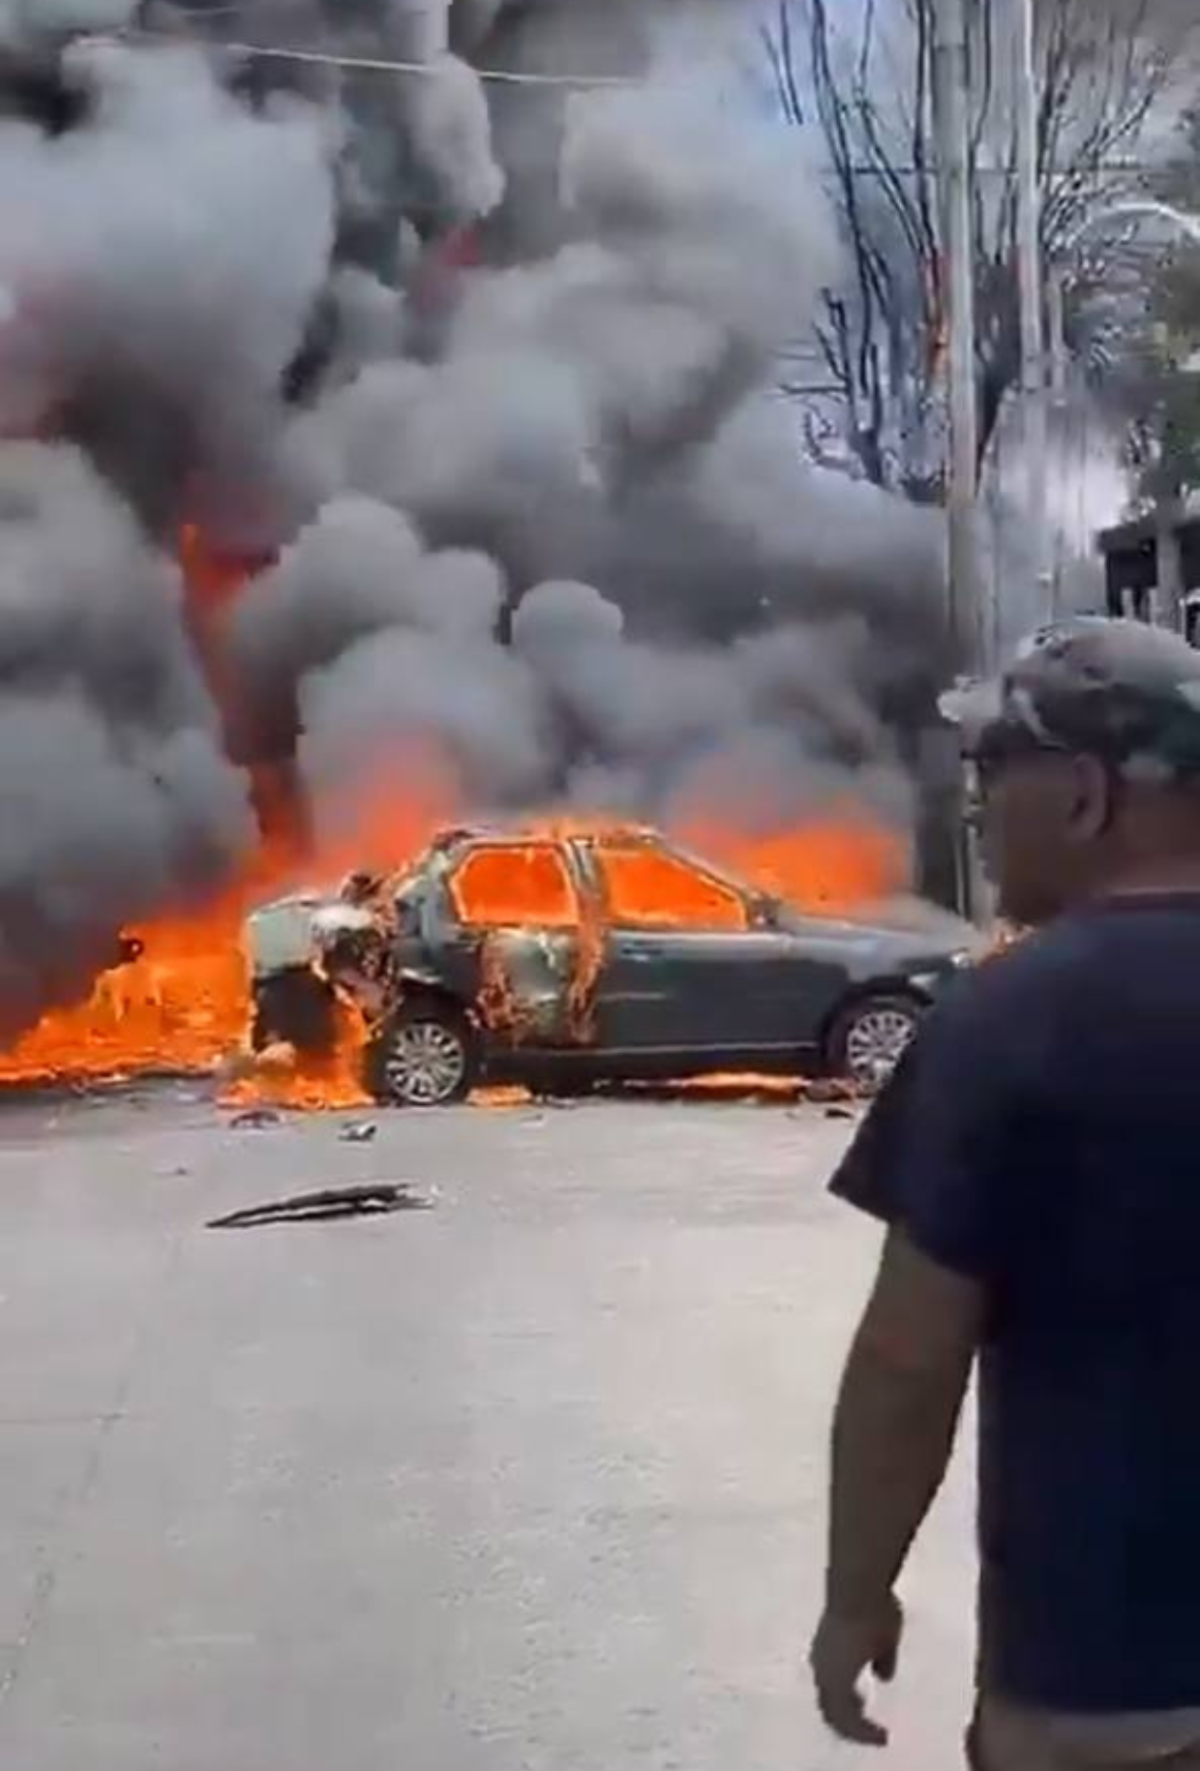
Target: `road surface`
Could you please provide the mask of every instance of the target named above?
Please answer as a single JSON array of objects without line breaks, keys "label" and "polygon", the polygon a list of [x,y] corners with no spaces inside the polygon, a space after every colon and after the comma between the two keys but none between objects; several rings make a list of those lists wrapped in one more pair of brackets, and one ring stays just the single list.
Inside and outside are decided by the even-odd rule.
[{"label": "road surface", "polygon": [[[194,1091],[171,1089],[101,1103],[0,1103],[0,1764],[20,1771],[792,1771],[871,1762],[916,1771],[954,1765],[970,1665],[970,1504],[962,1470],[942,1500],[910,1580],[911,1634],[902,1683],[888,1701],[896,1742],[887,1760],[860,1759],[823,1738],[799,1669],[819,1594],[827,1424],[840,1358],[875,1255],[876,1234],[825,1199],[822,1185],[851,1128],[817,1109],[635,1103],[382,1117],[373,1143],[345,1143],[336,1118],[237,1130]],[[312,1186],[404,1178],[438,1192],[434,1210],[362,1222],[211,1232],[202,1226],[215,1213]]]}]

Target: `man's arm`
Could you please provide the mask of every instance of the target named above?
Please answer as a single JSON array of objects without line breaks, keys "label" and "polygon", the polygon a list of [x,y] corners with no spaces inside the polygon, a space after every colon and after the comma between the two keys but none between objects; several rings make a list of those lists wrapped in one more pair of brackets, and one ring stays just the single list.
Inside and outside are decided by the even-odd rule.
[{"label": "man's arm", "polygon": [[891,1231],[886,1240],[878,1278],[847,1361],[834,1422],[828,1584],[829,1607],[847,1614],[879,1607],[891,1592],[912,1542],[942,1482],[949,1459],[982,1322],[983,1288],[940,1266],[918,1251],[902,1231]]},{"label": "man's arm", "polygon": [[1018,1254],[1023,1225],[1013,1134],[1033,1078],[1028,1030],[1045,1019],[1038,991],[1040,950],[1027,946],[1021,955],[971,975],[933,1008],[874,1106],[830,1185],[833,1194],[887,1224],[889,1232],[877,1280],[847,1364],[834,1430],[830,1545],[826,1610],[811,1653],[818,1699],[831,1728],[853,1740],[882,1745],[887,1737],[865,1714],[857,1683],[868,1667],[890,1677],[899,1647],[902,1620],[892,1589],[945,1472],[986,1307],[1003,1290]]},{"label": "man's arm", "polygon": [[902,1621],[893,1590],[911,1544],[942,1482],[947,1467],[983,1318],[984,1288],[927,1258],[899,1229],[888,1234],[877,1280],[846,1365],[834,1426],[826,1610],[812,1649],[812,1665],[822,1714],[837,1734],[867,1744],[885,1744],[887,1734],[866,1716],[857,1683],[869,1667],[886,1679],[893,1674]]}]

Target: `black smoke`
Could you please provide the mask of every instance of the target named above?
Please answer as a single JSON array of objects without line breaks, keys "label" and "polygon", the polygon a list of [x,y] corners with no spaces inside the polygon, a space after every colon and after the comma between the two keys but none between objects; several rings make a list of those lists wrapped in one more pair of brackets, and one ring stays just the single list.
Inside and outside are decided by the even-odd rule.
[{"label": "black smoke", "polygon": [[[10,31],[0,152],[0,467],[0,976],[8,1032],[84,986],[127,923],[202,895],[249,854],[255,840],[245,765],[296,761],[319,830],[380,778],[435,761],[463,813],[569,802],[669,818],[703,803],[767,830],[850,790],[898,818],[907,812],[893,720],[937,668],[937,521],[804,464],[794,413],[773,395],[775,351],[804,324],[836,260],[823,198],[793,147],[695,90],[645,8],[553,6],[478,3],[420,17],[404,4],[185,6],[159,1],[89,25],[127,33],[103,42]],[[275,557],[245,590],[232,621],[218,705],[191,646],[175,541],[186,521],[227,551]],[[494,65],[652,76],[631,90],[486,94],[465,56]],[[429,73],[396,77],[279,61],[261,52],[279,45],[428,60]]]}]

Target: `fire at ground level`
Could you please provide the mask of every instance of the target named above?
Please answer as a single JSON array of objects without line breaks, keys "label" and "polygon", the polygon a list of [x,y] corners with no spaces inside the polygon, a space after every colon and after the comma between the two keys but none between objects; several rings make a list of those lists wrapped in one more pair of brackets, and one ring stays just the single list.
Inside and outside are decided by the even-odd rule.
[{"label": "fire at ground level", "polygon": [[[99,1083],[154,1072],[219,1073],[226,1098],[234,1102],[265,1098],[305,1108],[348,1107],[365,1103],[359,1060],[363,1030],[348,1013],[331,1058],[297,1065],[287,1053],[268,1053],[252,1064],[246,1056],[252,997],[242,937],[243,918],[256,905],[300,883],[328,882],[364,863],[397,870],[418,853],[436,823],[412,803],[398,804],[383,796],[360,826],[338,843],[301,858],[289,847],[268,848],[221,901],[189,915],[130,931],[140,951],[135,959],[102,975],[88,1001],[49,1015],[0,1057],[0,1086],[62,1081]],[[695,834],[710,855],[763,889],[814,911],[836,914],[883,899],[902,886],[908,861],[903,842],[851,807],[812,825],[759,843],[710,827]]]},{"label": "fire at ground level", "polygon": [[[217,899],[123,933],[138,957],[101,974],[88,998],[50,1013],[0,1054],[0,1087],[61,1082],[100,1083],[154,1073],[216,1073],[230,1102],[269,1099],[312,1110],[364,1104],[360,1056],[366,1033],[354,1012],[341,1014],[333,1054],[319,1059],[278,1050],[251,1064],[247,1047],[253,1012],[243,936],[244,919],[256,906],[297,888],[324,888],[362,867],[381,875],[401,871],[424,847],[435,832],[458,818],[446,770],[436,755],[406,756],[402,793],[391,780],[362,789],[337,838],[316,842],[293,764],[295,734],[262,750],[254,710],[241,704],[228,666],[228,623],[253,573],[271,562],[217,553],[195,525],[184,524],[178,538],[190,638],[223,719],[228,752],[244,769],[261,830],[260,848]],[[713,815],[675,835],[746,881],[806,912],[844,916],[903,892],[912,875],[912,857],[907,839],[859,804],[848,801],[824,809],[811,822],[754,839]],[[685,925],[690,906],[679,905]]]},{"label": "fire at ground level", "polygon": [[[97,1083],[153,1073],[218,1072],[232,1100],[266,1097],[309,1108],[352,1106],[364,1100],[359,1059],[365,1031],[353,1016],[344,1017],[333,1058],[298,1066],[273,1053],[251,1070],[245,1057],[252,1016],[251,989],[242,937],[245,918],[255,907],[297,888],[329,889],[338,878],[364,868],[381,876],[403,870],[440,827],[459,821],[447,770],[436,755],[405,754],[403,791],[390,780],[356,791],[355,805],[335,839],[315,840],[295,765],[295,730],[264,751],[256,747],[254,710],[241,705],[228,668],[228,623],[253,572],[271,563],[213,553],[199,529],[185,524],[177,541],[186,595],[186,628],[223,720],[229,757],[243,768],[261,832],[258,851],[217,897],[123,933],[120,945],[136,955],[99,976],[88,998],[52,1011],[0,1052],[0,1087],[58,1082]],[[908,839],[851,799],[824,808],[808,822],[755,839],[710,813],[700,824],[673,833],[752,886],[813,914],[848,915],[902,892],[912,874]],[[685,926],[690,907],[679,905]]]},{"label": "fire at ground level", "polygon": [[[875,1259],[876,1235],[822,1191],[850,1128],[815,1109],[781,1112],[684,1104],[382,1117],[373,1144],[342,1143],[339,1118],[303,1116],[263,1131],[234,1132],[183,1086],[105,1102],[10,1102],[0,1117],[0,1511],[5,1521],[0,1619],[0,1763],[25,1771],[214,1771],[377,1771],[384,1765],[503,1771],[540,1767],[787,1771],[835,1764],[802,1678],[803,1649],[821,1596],[828,1421],[840,1362]],[[910,1621],[901,1680],[885,1701],[896,1733],[886,1764],[907,1771],[954,1765],[971,1672],[970,1470],[957,1466],[905,1582]],[[434,1209],[357,1222],[208,1233],[209,1219],[289,1193],[409,1179]]]}]

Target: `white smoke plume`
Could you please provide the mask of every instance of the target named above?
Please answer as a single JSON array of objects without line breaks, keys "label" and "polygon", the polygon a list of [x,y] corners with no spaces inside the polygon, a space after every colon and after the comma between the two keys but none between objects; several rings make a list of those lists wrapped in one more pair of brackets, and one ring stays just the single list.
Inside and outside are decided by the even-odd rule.
[{"label": "white smoke plume", "polygon": [[409,102],[414,146],[432,190],[432,200],[449,218],[465,221],[492,214],[504,196],[505,178],[493,155],[487,101],[479,77],[465,62],[447,53],[432,59],[428,76],[415,82]]},{"label": "white smoke plume", "polygon": [[[766,829],[848,789],[893,812],[904,802],[894,743],[898,687],[918,683],[937,636],[937,520],[804,467],[789,409],[772,398],[775,350],[802,325],[832,264],[832,232],[814,180],[754,125],[686,98],[679,81],[533,106],[543,183],[510,158],[465,54],[546,67],[572,42],[596,67],[636,72],[648,11],[615,4],[602,31],[594,7],[434,6],[245,2],[237,13],[155,0],[137,21],[172,42],[75,45],[57,69],[70,106],[9,105],[0,132],[0,430],[65,440],[0,447],[0,990],[8,1030],[85,985],[124,925],[206,889],[253,847],[244,764],[295,759],[319,827],[380,778],[437,758],[462,813],[575,803],[672,818],[703,808]],[[275,553],[232,609],[220,712],[194,656],[172,556],[184,520],[224,544]],[[213,53],[219,37],[417,56],[432,72],[391,82]]]}]

